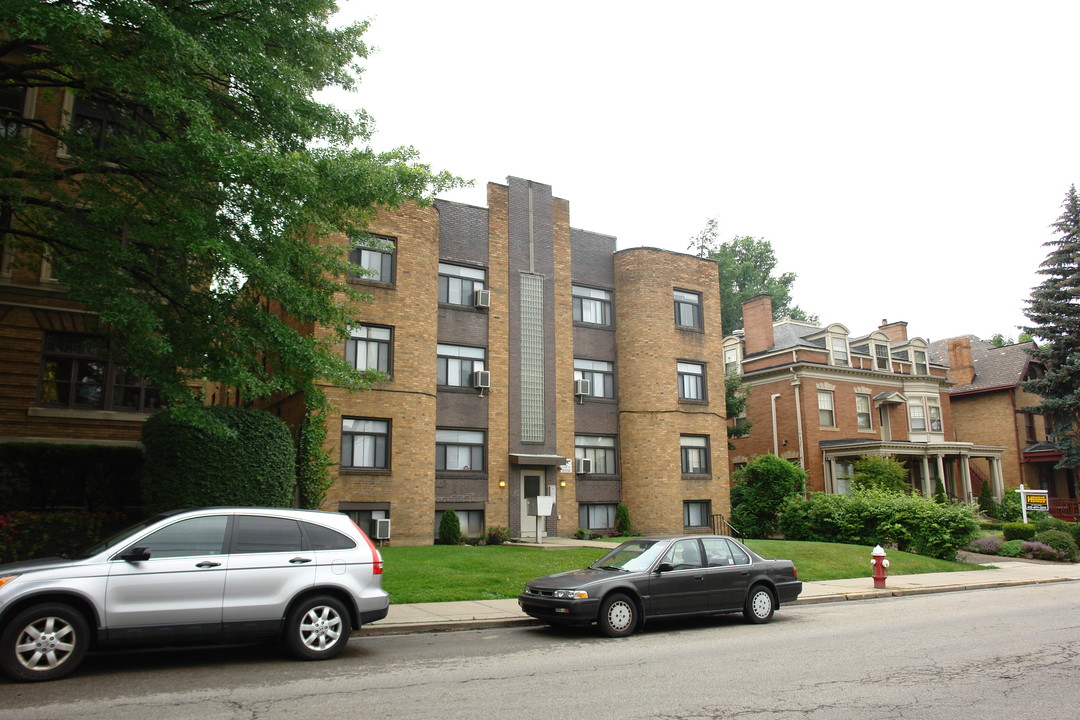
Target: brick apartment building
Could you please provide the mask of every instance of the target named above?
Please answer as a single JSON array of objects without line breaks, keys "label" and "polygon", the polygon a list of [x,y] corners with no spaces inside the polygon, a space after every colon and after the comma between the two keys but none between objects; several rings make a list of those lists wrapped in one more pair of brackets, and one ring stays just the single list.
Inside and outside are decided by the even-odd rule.
[{"label": "brick apartment building", "polygon": [[[383,369],[391,378],[360,394],[325,388],[337,412],[329,416],[327,450],[339,461],[324,507],[348,512],[365,528],[378,519],[389,518],[395,543],[431,543],[443,511],[455,510],[467,535],[477,536],[490,526],[506,526],[514,537],[536,537],[536,516],[528,515],[528,497],[554,496],[553,514],[542,521],[541,534],[569,536],[581,527],[610,532],[618,502],[627,504],[635,531],[672,533],[708,529],[713,515],[730,512],[723,370],[709,365],[722,355],[718,269],[714,262],[650,247],[616,251],[614,237],[571,228],[568,202],[553,196],[550,186],[512,177],[506,184],[488,184],[486,208],[438,200],[431,206],[381,214],[369,227],[370,233],[392,243],[393,251],[354,249],[350,258],[376,274],[349,280],[373,297],[342,353],[359,367]],[[273,408],[288,419],[298,411],[294,397]]]},{"label": "brick apartment building", "polygon": [[948,494],[968,500],[978,492],[971,479],[990,481],[996,497],[1001,498],[1004,486],[1002,456],[1006,447],[988,443],[985,437],[958,432],[954,425],[949,393],[948,365],[933,360],[926,340],[908,337],[906,322],[885,323],[869,334],[852,337],[844,324],[821,326],[789,320],[774,322],[771,298],[762,294],[744,303],[744,329],[724,339],[726,370],[741,372],[749,394],[747,417],[753,424],[749,436],[736,440],[731,459],[734,468],[761,454],[773,453],[801,466],[808,473],[808,491],[846,493],[854,462],[863,455],[890,455],[906,464],[913,489],[933,494],[939,479]]},{"label": "brick apartment building", "polygon": [[[1066,519],[1080,520],[1076,469],[1055,469],[1062,454],[1051,441],[1054,430],[1045,416],[1038,416],[1023,408],[1040,405],[1040,397],[1023,390],[1022,381],[1041,376],[1045,367],[1028,353],[1030,342],[997,347],[972,335],[966,335],[930,343],[930,353],[933,361],[949,364],[953,385],[948,391],[954,429],[959,436],[976,437],[1005,448],[1002,457],[1002,472],[1006,488],[1023,486],[1048,491],[1052,514]],[[973,461],[972,468],[973,478],[978,482],[988,477],[986,466]]]}]

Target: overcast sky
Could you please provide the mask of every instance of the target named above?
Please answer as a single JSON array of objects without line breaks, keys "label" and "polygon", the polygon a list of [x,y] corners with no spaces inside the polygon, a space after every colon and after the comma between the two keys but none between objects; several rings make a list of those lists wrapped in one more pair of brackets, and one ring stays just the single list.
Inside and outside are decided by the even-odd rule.
[{"label": "overcast sky", "polygon": [[555,195],[569,200],[572,226],[617,236],[619,248],[650,246],[686,252],[691,238],[715,216],[722,241],[748,234],[770,241],[783,271],[796,272],[793,300],[824,323],[842,322],[857,336],[886,321],[907,321],[909,335],[933,340],[970,333],[986,339],[998,332],[1015,338],[1026,320],[1022,313],[1068,187],[1080,181],[1078,46],[1080,1],[739,2],[479,1],[341,0],[343,14],[373,20],[366,40],[375,47],[358,92],[338,104],[365,108],[376,120],[375,148],[415,145],[425,162],[476,182],[445,198],[485,207],[485,183],[515,176],[550,184]]}]

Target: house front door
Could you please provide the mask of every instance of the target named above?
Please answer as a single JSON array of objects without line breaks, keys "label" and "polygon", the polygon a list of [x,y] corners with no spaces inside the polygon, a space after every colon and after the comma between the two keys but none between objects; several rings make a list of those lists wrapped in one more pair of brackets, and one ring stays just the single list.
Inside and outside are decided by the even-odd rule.
[{"label": "house front door", "polygon": [[[528,498],[543,495],[543,489],[545,473],[543,469],[531,469],[525,468],[521,470],[520,497],[520,523],[522,539],[536,540],[537,518],[528,514]],[[541,538],[546,536],[545,521],[541,519]]]}]

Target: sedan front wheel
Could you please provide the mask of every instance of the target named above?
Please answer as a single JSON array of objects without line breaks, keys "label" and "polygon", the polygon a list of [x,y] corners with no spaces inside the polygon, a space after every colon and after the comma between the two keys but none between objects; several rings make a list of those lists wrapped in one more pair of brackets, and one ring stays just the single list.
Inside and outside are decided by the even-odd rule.
[{"label": "sedan front wheel", "polygon": [[603,633],[609,637],[622,637],[631,635],[636,629],[638,622],[638,612],[637,607],[631,598],[623,594],[613,594],[605,599],[601,606],[598,624]]}]

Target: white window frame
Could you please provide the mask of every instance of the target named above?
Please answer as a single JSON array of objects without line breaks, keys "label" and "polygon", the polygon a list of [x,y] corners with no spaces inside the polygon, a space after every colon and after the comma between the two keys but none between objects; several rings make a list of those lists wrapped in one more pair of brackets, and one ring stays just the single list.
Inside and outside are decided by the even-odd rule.
[{"label": "white window frame", "polygon": [[913,349],[912,354],[913,372],[917,375],[928,375],[929,373],[927,353],[926,351]]},{"label": "white window frame", "polygon": [[850,350],[847,337],[829,336],[828,342],[829,346],[830,364],[838,366],[850,367]]},{"label": "white window frame", "polygon": [[[837,427],[836,423],[835,404],[834,392],[827,390],[817,390],[818,402],[819,426],[825,428],[833,428]],[[829,420],[826,424],[825,419]],[[824,413],[828,413],[827,417]]]},{"label": "white window frame", "polygon": [[857,424],[858,430],[867,431],[873,430],[871,406],[871,399],[870,395],[860,393],[855,395],[855,400]]},{"label": "white window frame", "polygon": [[[887,372],[891,372],[892,368],[892,363],[889,345],[884,343],[872,343],[874,354],[874,367],[878,370]],[[884,354],[880,353],[884,349]],[[881,365],[884,360],[884,366]]]}]

